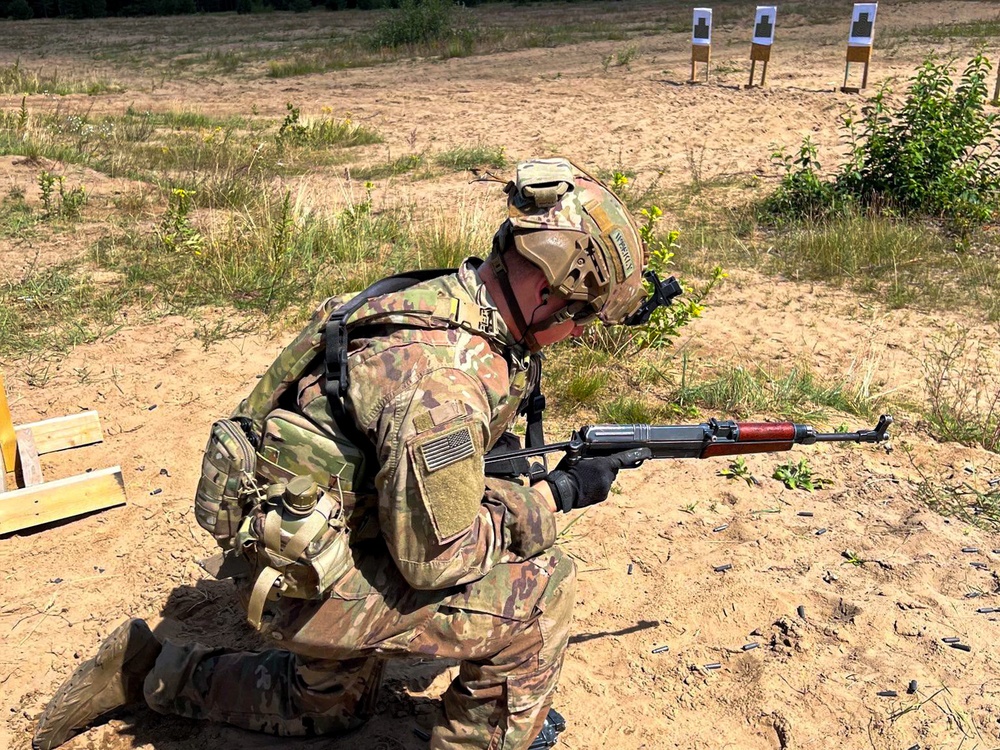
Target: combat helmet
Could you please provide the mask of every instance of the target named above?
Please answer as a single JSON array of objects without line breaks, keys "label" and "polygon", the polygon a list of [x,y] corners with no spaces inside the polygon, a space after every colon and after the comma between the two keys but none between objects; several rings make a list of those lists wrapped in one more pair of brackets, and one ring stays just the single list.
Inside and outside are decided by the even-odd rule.
[{"label": "combat helmet", "polygon": [[506,184],[508,216],[494,236],[491,259],[501,275],[503,251],[514,250],[544,272],[552,294],[566,300],[567,306],[556,315],[563,320],[571,318],[581,326],[599,319],[607,325],[644,323],[656,306],[669,302],[671,291],[649,271],[644,276],[652,285],[653,292],[650,300],[643,282],[646,253],[636,222],[620,199],[597,179],[564,158],[528,160],[517,165],[515,180]]}]

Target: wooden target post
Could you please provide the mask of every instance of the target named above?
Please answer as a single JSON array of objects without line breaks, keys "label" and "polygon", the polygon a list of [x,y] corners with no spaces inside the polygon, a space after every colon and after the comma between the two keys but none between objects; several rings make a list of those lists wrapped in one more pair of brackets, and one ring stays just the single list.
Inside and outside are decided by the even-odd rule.
[{"label": "wooden target post", "polygon": [[755,68],[757,62],[763,62],[759,86],[763,87],[766,82],[767,67],[770,59],[771,46],[753,43],[751,47],[751,64],[750,68],[749,81],[745,88],[750,88],[754,87]]},{"label": "wooden target post", "polygon": [[696,63],[703,63],[705,67],[704,81],[708,83],[710,75],[711,49],[711,45],[692,45],[691,68],[691,74],[689,82],[693,83],[697,82],[696,71]]},{"label": "wooden target post", "polygon": [[[868,76],[872,50],[870,46],[861,47],[849,45],[847,49],[844,83],[840,90],[845,93],[858,93],[867,87]],[[861,86],[857,87],[848,86],[851,64],[863,64],[863,70]]]},{"label": "wooden target post", "polygon": [[[848,41],[845,70],[844,83],[840,90],[845,93],[858,93],[867,87],[874,35],[874,27],[878,3],[855,3]],[[864,65],[860,88],[848,85],[852,63]]]},{"label": "wooden target post", "polygon": [[17,426],[13,423],[6,397],[2,375],[0,375],[0,536],[21,530],[124,504],[126,499],[121,469],[117,466],[48,482],[44,481],[39,456],[54,452],[102,442],[103,436],[97,412],[93,411]]},{"label": "wooden target post", "polygon": [[691,68],[690,83],[697,83],[697,63],[705,64],[705,83],[710,79],[712,9],[708,8],[695,8],[693,14],[692,37]]},{"label": "wooden target post", "polygon": [[994,105],[1000,106],[1000,65],[998,65],[998,69],[997,78],[994,91],[993,102]]},{"label": "wooden target post", "polygon": [[761,75],[760,86],[764,86],[766,82],[767,68],[770,60],[771,48],[774,42],[777,6],[757,6],[756,10],[751,47],[751,62],[749,78],[746,88],[754,87],[755,70],[757,62],[763,62]]}]

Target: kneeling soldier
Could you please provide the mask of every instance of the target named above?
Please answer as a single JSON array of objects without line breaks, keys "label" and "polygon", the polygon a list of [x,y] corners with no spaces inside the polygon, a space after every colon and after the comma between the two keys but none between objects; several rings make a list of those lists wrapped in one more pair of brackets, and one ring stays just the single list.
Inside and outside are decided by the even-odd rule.
[{"label": "kneeling soldier", "polygon": [[591,176],[561,158],[523,162],[507,187],[509,215],[497,231],[487,260],[468,259],[454,272],[421,272],[384,280],[360,295],[326,300],[305,330],[285,349],[233,416],[214,425],[196,500],[196,517],[248,571],[241,588],[251,622],[275,643],[270,651],[245,652],[158,641],[141,619],[124,623],[57,693],[41,716],[33,747],[43,750],[57,747],[111,709],[140,702],[161,713],[218,721],[282,736],[344,732],[361,725],[373,711],[385,659],[410,655],[461,660],[429,744],[436,750],[468,748],[524,750],[538,737],[548,746],[562,722],[550,708],[567,644],[575,589],[575,563],[556,546],[555,513],[604,501],[622,463],[619,456],[592,458],[545,473],[539,465],[524,478],[485,475],[484,454],[518,444],[508,430],[520,414],[528,415],[529,444],[540,431],[540,351],[599,319],[606,324],[635,323],[646,293],[642,283],[644,252],[636,223],[618,198]]}]

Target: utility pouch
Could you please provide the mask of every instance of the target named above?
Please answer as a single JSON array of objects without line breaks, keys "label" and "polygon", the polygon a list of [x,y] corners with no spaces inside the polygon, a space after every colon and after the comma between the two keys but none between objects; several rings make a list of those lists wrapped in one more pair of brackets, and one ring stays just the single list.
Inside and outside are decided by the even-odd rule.
[{"label": "utility pouch", "polygon": [[255,475],[255,451],[239,424],[229,419],[222,419],[213,424],[203,458],[201,475],[196,490],[194,504],[195,517],[200,526],[210,533],[223,548],[229,548],[238,532],[243,515],[243,504],[256,492]]},{"label": "utility pouch", "polygon": [[514,186],[519,194],[539,208],[548,208],[554,206],[563,196],[575,188],[574,170],[570,162],[562,158],[551,158],[534,160],[518,163]]},{"label": "utility pouch", "polygon": [[364,470],[364,452],[345,437],[328,431],[322,431],[309,419],[295,412],[279,409],[271,412],[265,419],[257,459],[257,474],[266,484],[288,480],[296,476],[308,476],[321,487],[335,494],[342,503],[345,499],[343,493],[353,491]]}]

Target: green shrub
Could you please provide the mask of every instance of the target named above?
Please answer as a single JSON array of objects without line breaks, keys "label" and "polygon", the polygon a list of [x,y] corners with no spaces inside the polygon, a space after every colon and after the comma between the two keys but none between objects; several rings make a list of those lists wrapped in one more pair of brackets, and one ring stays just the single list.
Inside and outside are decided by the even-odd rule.
[{"label": "green shrub", "polygon": [[923,215],[941,218],[964,239],[973,228],[993,220],[1000,208],[1000,114],[988,112],[990,64],[981,53],[969,61],[956,87],[954,80],[955,62],[940,63],[929,57],[911,79],[904,102],[897,108],[891,107],[889,87],[883,87],[862,109],[860,119],[845,115],[842,127],[851,152],[832,179],[823,178],[812,141],[805,139],[796,159],[779,152],[775,157],[785,169],[780,187],[762,204],[763,216],[779,222],[786,219],[819,218],[851,205],[876,213],[894,215]]},{"label": "green shrub", "polygon": [[386,47],[393,48],[448,39],[454,32],[453,24],[455,5],[451,0],[401,0],[399,7],[390,13],[388,17],[377,24],[368,41],[370,47],[377,49]]},{"label": "green shrub", "polygon": [[27,20],[33,18],[34,14],[32,9],[27,0],[12,0],[7,6],[6,12],[7,16],[15,20]]}]

